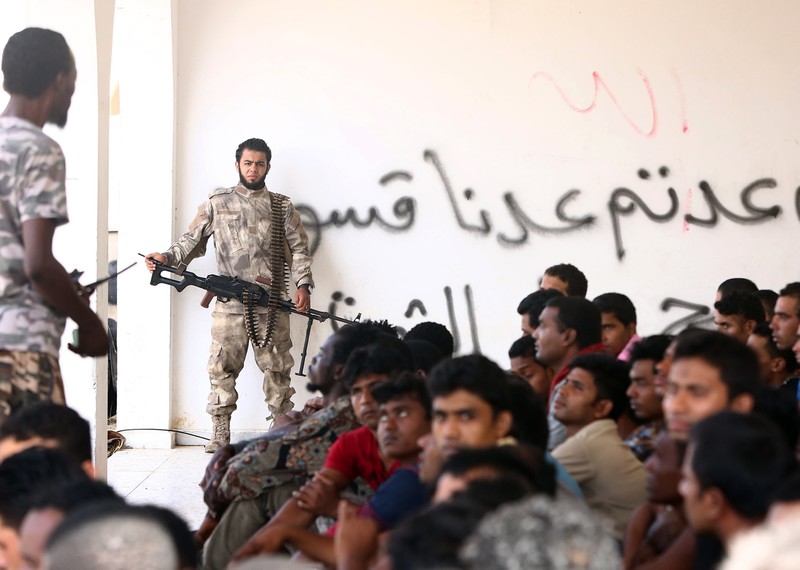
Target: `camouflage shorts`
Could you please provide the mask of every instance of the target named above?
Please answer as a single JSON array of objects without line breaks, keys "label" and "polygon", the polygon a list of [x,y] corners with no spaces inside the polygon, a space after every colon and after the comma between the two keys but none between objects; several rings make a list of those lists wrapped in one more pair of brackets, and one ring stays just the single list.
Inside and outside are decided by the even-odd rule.
[{"label": "camouflage shorts", "polygon": [[44,353],[0,350],[0,425],[16,410],[43,401],[50,401],[60,404],[65,404],[63,383],[58,361],[54,356]]}]

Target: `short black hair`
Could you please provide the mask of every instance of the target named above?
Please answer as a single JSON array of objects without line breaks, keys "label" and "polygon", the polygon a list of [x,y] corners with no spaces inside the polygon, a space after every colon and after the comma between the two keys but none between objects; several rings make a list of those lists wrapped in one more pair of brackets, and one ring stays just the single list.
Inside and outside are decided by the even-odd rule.
[{"label": "short black hair", "polygon": [[393,373],[388,379],[372,387],[371,392],[373,399],[380,405],[400,398],[406,396],[410,396],[416,399],[422,406],[425,410],[429,420],[432,416],[432,411],[431,398],[424,380],[415,374],[409,371]]},{"label": "short black hair", "polygon": [[569,365],[570,369],[580,368],[590,373],[593,377],[596,389],[596,401],[604,399],[611,401],[612,407],[608,417],[613,420],[619,418],[628,407],[628,400],[626,391],[630,382],[629,375],[629,367],[627,363],[605,353],[600,352],[575,356]]},{"label": "short black hair", "polygon": [[348,359],[345,368],[345,383],[348,389],[352,387],[358,379],[368,375],[383,374],[388,375],[394,372],[407,371],[413,370],[414,364],[411,351],[402,339],[385,336],[378,339],[375,343],[354,350]]},{"label": "short black hair", "polygon": [[87,478],[63,483],[45,490],[34,498],[31,504],[31,510],[40,510],[51,508],[66,514],[77,509],[96,502],[102,502],[125,503],[124,499],[111,487],[107,483],[97,480]]},{"label": "short black hair", "polygon": [[38,438],[55,441],[59,450],[78,464],[92,460],[92,449],[90,428],[89,423],[74,410],[66,406],[49,402],[41,402],[16,410],[0,427],[0,440],[12,438],[18,441],[23,441]]},{"label": "short black hair", "polygon": [[244,141],[238,146],[235,155],[237,164],[240,162],[242,154],[245,149],[257,152],[262,152],[266,154],[267,162],[269,165],[272,155],[271,150],[265,141],[259,138],[252,138]]},{"label": "short black hair", "polygon": [[712,487],[719,489],[733,510],[741,516],[748,518],[760,518],[767,514],[774,492],[792,469],[790,453],[779,431],[769,420],[754,414],[745,414],[729,411],[723,411],[707,418],[696,424],[690,432],[690,444],[694,445],[691,466],[701,489],[706,490]]},{"label": "short black hair", "polygon": [[752,320],[758,323],[765,322],[765,314],[763,306],[761,302],[755,294],[746,292],[735,291],[725,296],[714,304],[714,308],[722,315],[728,316],[733,315],[740,315],[746,320]]},{"label": "short black hair", "polygon": [[433,343],[422,339],[409,339],[406,337],[404,341],[411,351],[415,370],[421,370],[427,375],[434,366],[443,359],[443,355]]},{"label": "short black hair", "polygon": [[539,323],[539,319],[542,311],[550,299],[564,296],[561,291],[554,289],[540,289],[526,296],[519,304],[517,308],[517,314],[522,315],[527,314],[530,325],[534,328],[538,327]]},{"label": "short black hair", "polygon": [[2,70],[4,77],[3,87],[10,95],[19,95],[31,99],[41,96],[53,82],[59,73],[69,73],[75,66],[74,58],[63,35],[53,30],[31,27],[16,33],[9,38],[2,55]]},{"label": "short black hair", "polygon": [[390,325],[385,321],[372,321],[368,320],[363,322],[357,322],[346,325],[340,328],[335,334],[337,339],[333,346],[332,355],[332,359],[335,364],[345,364],[351,353],[357,348],[371,344],[375,342],[380,338],[387,336],[397,338],[396,329]]},{"label": "short black hair", "polygon": [[684,335],[678,339],[673,359],[673,364],[682,359],[697,358],[702,360],[719,371],[720,378],[727,387],[729,402],[741,394],[756,395],[760,381],[760,372],[756,354],[750,347],[731,337],[717,331],[700,330],[690,335]]},{"label": "short black hair", "polygon": [[600,310],[590,301],[584,298],[571,296],[553,298],[547,302],[546,307],[558,309],[557,319],[560,332],[570,328],[576,330],[576,344],[582,349],[601,342],[602,334],[602,323]]},{"label": "short black hair", "polygon": [[25,516],[31,507],[37,494],[51,487],[72,481],[89,479],[88,475],[74,462],[57,449],[35,447],[27,449],[8,458],[0,464],[0,517],[5,525],[18,531]]},{"label": "short black hair", "polygon": [[794,282],[787,284],[784,288],[779,291],[779,296],[782,297],[786,296],[794,298],[798,303],[798,310],[796,316],[800,316],[800,282]]},{"label": "short black hair", "polygon": [[538,395],[527,381],[513,374],[506,374],[507,387],[509,398],[509,405],[512,416],[512,426],[508,434],[521,443],[531,445],[546,451],[549,437],[549,428],[546,405],[545,401]]},{"label": "short black hair", "polygon": [[464,390],[477,396],[489,404],[492,408],[495,416],[501,412],[510,410],[508,387],[504,371],[495,363],[485,356],[474,354],[443,361],[434,367],[426,379],[427,386],[432,398],[449,395],[459,390]]},{"label": "short black hair", "polygon": [[614,292],[608,292],[600,295],[594,298],[592,302],[597,306],[601,313],[611,313],[625,326],[637,323],[636,309],[629,297],[623,294]]},{"label": "short black hair", "polygon": [[404,340],[425,340],[435,345],[444,357],[448,358],[452,357],[454,350],[454,340],[453,336],[445,326],[439,323],[431,321],[426,321],[417,324],[408,331],[404,336]]},{"label": "short black hair", "polygon": [[556,483],[555,468],[546,460],[543,449],[527,446],[498,446],[480,449],[461,449],[448,458],[441,468],[439,477],[447,473],[457,476],[463,476],[471,471],[482,468],[488,468],[499,475],[517,475],[529,483],[535,491],[553,497],[556,491]]},{"label": "short black hair", "polygon": [[663,360],[666,350],[674,339],[672,335],[658,334],[660,335],[653,335],[643,338],[634,344],[628,361],[630,365],[639,360],[652,360],[657,363]]},{"label": "short black hair", "polygon": [[513,342],[508,352],[509,358],[522,357],[531,357],[535,358],[536,350],[536,343],[532,336],[528,335],[524,335]]},{"label": "short black hair", "polygon": [[739,278],[729,278],[722,282],[717,289],[722,299],[735,292],[757,293],[758,289],[757,285],[752,281],[746,278],[737,277]]},{"label": "short black hair", "polygon": [[567,292],[568,296],[573,296],[585,298],[588,288],[588,282],[584,274],[578,268],[571,264],[557,264],[546,269],[544,273],[553,277],[557,277],[567,284]]}]

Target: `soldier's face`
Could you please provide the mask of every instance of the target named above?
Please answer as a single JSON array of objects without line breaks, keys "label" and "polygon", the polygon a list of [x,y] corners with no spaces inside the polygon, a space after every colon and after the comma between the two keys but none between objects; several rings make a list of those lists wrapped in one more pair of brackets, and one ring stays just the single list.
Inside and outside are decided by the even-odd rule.
[{"label": "soldier's face", "polygon": [[251,190],[257,190],[264,187],[264,181],[270,167],[267,158],[266,153],[255,151],[248,149],[244,149],[238,163],[236,163],[236,168],[239,173],[241,184]]}]

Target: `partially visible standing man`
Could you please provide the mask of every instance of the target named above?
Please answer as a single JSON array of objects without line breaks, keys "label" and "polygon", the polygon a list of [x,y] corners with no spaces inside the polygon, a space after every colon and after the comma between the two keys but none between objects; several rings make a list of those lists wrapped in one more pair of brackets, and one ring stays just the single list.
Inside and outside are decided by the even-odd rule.
[{"label": "partially visible standing man", "polygon": [[51,30],[29,27],[15,34],[8,40],[2,55],[3,86],[11,99],[0,117],[0,424],[16,409],[41,401],[66,402],[58,358],[66,317],[70,317],[78,326],[78,342],[67,347],[81,356],[104,356],[108,350],[108,337],[102,323],[89,306],[88,298],[78,294],[67,272],[52,254],[52,242],[56,227],[68,222],[65,185],[65,160],[59,145],[41,130],[46,122],[63,127],[66,123],[77,75],[74,58],[63,36]]},{"label": "partially visible standing man", "polygon": [[[147,265],[151,272],[156,268],[150,258],[164,264],[185,268],[194,257],[204,254],[209,237],[214,236],[217,266],[222,275],[239,278],[252,283],[270,280],[269,293],[287,299],[288,267],[297,289],[294,302],[300,312],[310,309],[310,295],[313,284],[308,238],[297,211],[286,196],[268,191],[264,181],[270,168],[271,150],[262,139],[252,138],[240,144],[235,154],[239,185],[214,191],[201,205],[187,232],[164,253],[152,253],[147,256]],[[270,413],[276,421],[293,408],[290,372],[294,362],[290,354],[289,313],[274,307],[255,306],[251,309],[258,324],[248,332],[247,306],[233,298],[226,302],[216,301],[212,319],[212,341],[208,366],[211,388],[207,410],[212,417],[213,435],[205,450],[211,453],[230,442],[230,418],[238,398],[235,381],[243,367],[248,345],[252,340],[255,359],[264,376],[263,388]],[[265,336],[266,346],[258,346]],[[252,338],[254,328],[258,336]]]}]

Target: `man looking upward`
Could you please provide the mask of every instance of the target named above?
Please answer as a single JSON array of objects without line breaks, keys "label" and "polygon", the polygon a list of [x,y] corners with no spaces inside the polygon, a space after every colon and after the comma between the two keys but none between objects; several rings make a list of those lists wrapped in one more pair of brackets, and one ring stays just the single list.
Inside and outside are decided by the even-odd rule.
[{"label": "man looking upward", "polygon": [[[310,294],[313,284],[308,238],[297,211],[287,197],[267,190],[264,180],[270,169],[271,150],[263,140],[254,138],[240,144],[235,154],[239,182],[236,186],[214,191],[200,207],[187,232],[164,253],[152,253],[147,256],[148,269],[155,270],[151,258],[163,264],[185,268],[195,256],[204,255],[209,237],[214,236],[217,266],[222,275],[239,278],[252,283],[270,281],[269,294],[287,298],[284,282],[288,282],[288,266],[297,289],[294,299],[296,308],[303,313],[310,308]],[[290,375],[293,360],[290,354],[289,313],[273,307],[247,307],[236,299],[215,303],[212,320],[211,345],[208,369],[211,386],[207,411],[212,416],[213,434],[206,451],[210,453],[230,442],[230,419],[238,398],[235,386],[251,340],[256,363],[264,375],[263,389],[270,414],[276,419],[292,409]],[[266,337],[253,338],[246,327],[249,315],[257,319],[256,331]]]}]

